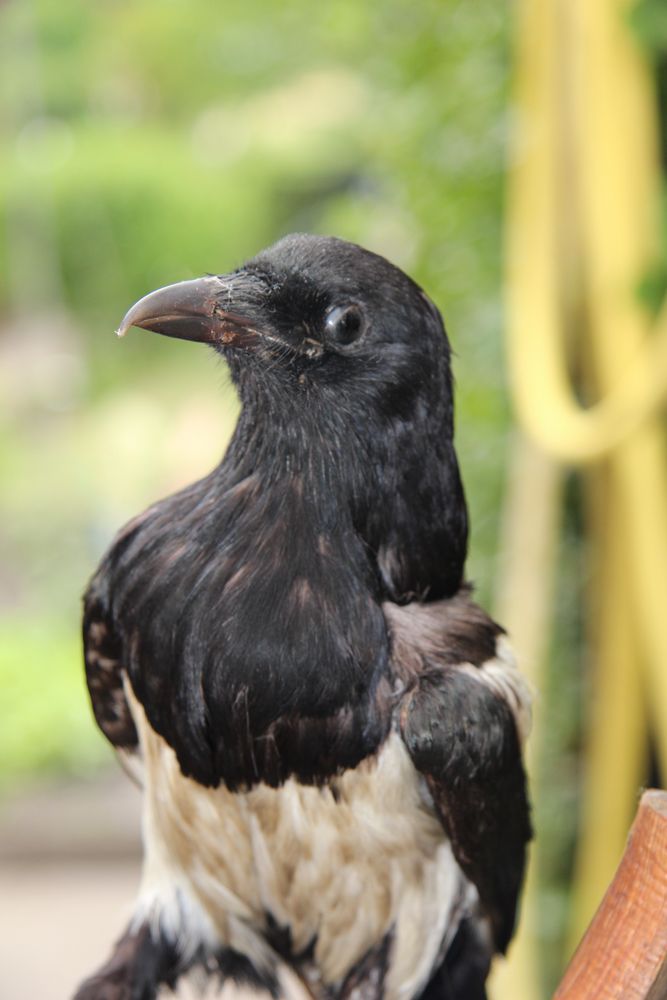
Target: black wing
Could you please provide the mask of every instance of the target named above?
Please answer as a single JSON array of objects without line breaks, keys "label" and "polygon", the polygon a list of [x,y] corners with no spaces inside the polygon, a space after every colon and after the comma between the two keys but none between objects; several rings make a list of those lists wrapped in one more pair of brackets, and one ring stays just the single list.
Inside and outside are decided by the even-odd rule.
[{"label": "black wing", "polygon": [[[442,602],[439,612],[433,604],[431,622],[441,622],[440,634],[428,622],[426,643],[415,640],[428,606],[414,615],[410,634],[404,627],[397,631],[399,615],[393,613],[394,638],[410,635],[413,649],[421,663],[413,672],[400,709],[400,731],[416,768],[423,774],[459,865],[477,889],[484,912],[489,916],[496,949],[504,953],[513,933],[518,897],[524,874],[527,844],[531,837],[530,813],[517,719],[522,709],[519,675],[511,664],[494,658],[496,642],[502,631],[462,594],[450,602]],[[405,641],[394,645],[395,654],[406,657]],[[409,608],[405,606],[400,613],[406,619]],[[452,657],[454,646],[459,656]]]},{"label": "black wing", "polygon": [[109,611],[108,586],[104,562],[90,584],[84,598],[83,639],[86,678],[95,718],[101,730],[113,745],[120,750],[135,750],[138,745],[137,732],[124,689],[124,675],[122,644],[114,628]]},{"label": "black wing", "polygon": [[527,841],[532,837],[525,776],[516,724],[511,708],[499,694],[469,674],[452,667],[424,674],[406,700],[401,713],[402,734],[415,765],[424,775],[455,856],[463,871],[476,887],[483,907],[491,921],[496,949],[505,951],[514,930],[517,901],[524,874]]}]

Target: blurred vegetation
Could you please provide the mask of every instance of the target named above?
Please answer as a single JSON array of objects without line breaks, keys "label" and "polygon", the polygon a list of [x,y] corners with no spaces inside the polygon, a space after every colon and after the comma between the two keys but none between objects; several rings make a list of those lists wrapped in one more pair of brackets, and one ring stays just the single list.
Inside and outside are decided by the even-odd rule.
[{"label": "blurred vegetation", "polygon": [[661,240],[658,257],[644,278],[640,291],[651,308],[656,312],[667,294],[667,129],[666,125],[667,105],[667,6],[663,0],[641,0],[631,11],[631,19],[634,30],[652,60],[655,74],[658,98],[660,107],[661,137],[661,150],[663,169],[663,185],[661,215]]},{"label": "blurred vegetation", "polygon": [[508,67],[506,11],[492,1],[362,4],[349,0],[314,6],[298,0],[275,6],[260,0],[219,4],[211,0],[62,0],[15,0],[0,7],[0,511],[0,681],[8,724],[0,728],[0,782],[5,788],[29,773],[87,767],[108,755],[90,717],[78,649],[79,596],[97,560],[119,526],[149,502],[203,473],[218,460],[234,422],[235,404],[222,367],[200,348],[135,332],[120,346],[112,333],[127,305],[153,287],[199,274],[228,270],[287,231],[333,232],[386,254],[422,282],[443,309],[455,350],[458,387],[458,444],[473,515],[471,574],[487,600],[492,579],[508,419],[501,364],[500,225]]}]

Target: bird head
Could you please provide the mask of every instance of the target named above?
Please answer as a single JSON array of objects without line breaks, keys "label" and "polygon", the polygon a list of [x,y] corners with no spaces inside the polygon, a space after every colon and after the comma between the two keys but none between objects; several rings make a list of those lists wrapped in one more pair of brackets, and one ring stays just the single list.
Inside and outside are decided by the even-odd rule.
[{"label": "bird head", "polygon": [[231,455],[255,450],[253,468],[262,453],[267,464],[282,462],[293,471],[301,466],[319,470],[315,493],[339,496],[350,506],[355,527],[376,557],[386,594],[395,600],[441,596],[455,592],[461,581],[467,538],[466,510],[453,443],[453,406],[449,347],[439,311],[417,284],[384,258],[340,239],[299,234],[287,236],[230,274],[189,280],[158,289],[138,301],[126,314],[117,333],[122,337],[132,325],[173,337],[210,344],[225,357],[242,400],[242,413]]},{"label": "bird head", "polygon": [[[375,385],[378,402],[385,391],[395,405],[423,390],[432,368],[440,369],[449,352],[440,317],[434,305],[414,282],[384,258],[340,239],[302,235],[287,236],[229,275],[211,275],[161,288],[145,296],[128,311],[117,333],[122,337],[132,325],[177,338],[210,344],[226,358],[242,390],[250,382],[265,385],[269,392],[282,391],[303,398],[304,388],[316,393],[334,387],[338,395],[348,388],[354,395]],[[443,395],[443,387],[436,385],[436,397]]]}]

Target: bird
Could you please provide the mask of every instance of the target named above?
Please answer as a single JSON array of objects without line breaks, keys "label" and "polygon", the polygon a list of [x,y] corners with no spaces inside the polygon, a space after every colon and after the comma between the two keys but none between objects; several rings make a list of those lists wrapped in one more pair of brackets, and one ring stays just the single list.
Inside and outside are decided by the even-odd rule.
[{"label": "bird", "polygon": [[144,870],[133,916],[104,965],[79,986],[74,1000],[150,1000],[187,973],[241,983],[273,998],[297,993],[320,1000],[483,1000],[493,956],[505,952],[513,933],[532,826],[523,751],[530,724],[531,691],[518,668],[505,631],[475,601],[465,574],[469,517],[453,439],[452,353],[439,310],[417,282],[380,255],[336,237],[293,233],[226,275],[209,274],[152,291],[128,310],[117,333],[134,327],[210,346],[226,363],[241,404],[238,421],[222,461],[209,475],[151,506],[119,531],[84,593],[83,635],[86,676],[96,722],[143,788]]}]

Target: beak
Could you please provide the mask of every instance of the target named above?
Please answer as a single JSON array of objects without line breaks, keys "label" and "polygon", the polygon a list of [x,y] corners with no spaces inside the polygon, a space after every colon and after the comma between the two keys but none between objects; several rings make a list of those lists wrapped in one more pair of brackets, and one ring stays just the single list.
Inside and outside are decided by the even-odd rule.
[{"label": "beak", "polygon": [[117,331],[117,335],[122,338],[132,326],[154,331],[170,337],[218,345],[226,344],[239,346],[254,343],[259,335],[248,318],[234,309],[234,287],[239,277],[222,278],[210,276],[181,282],[158,289],[143,297],[128,310]]}]

